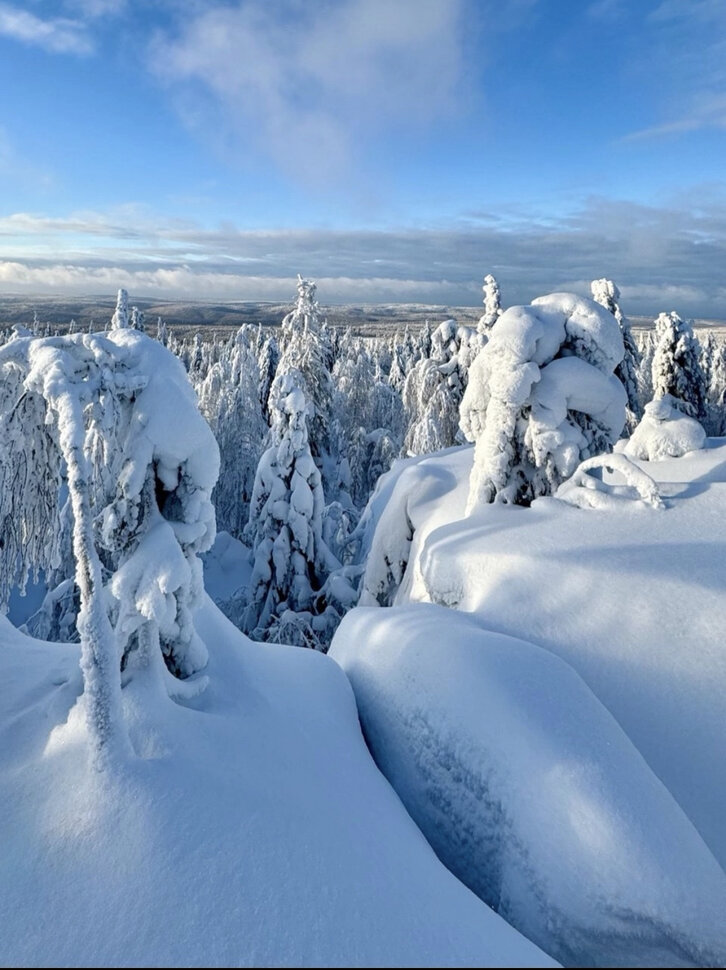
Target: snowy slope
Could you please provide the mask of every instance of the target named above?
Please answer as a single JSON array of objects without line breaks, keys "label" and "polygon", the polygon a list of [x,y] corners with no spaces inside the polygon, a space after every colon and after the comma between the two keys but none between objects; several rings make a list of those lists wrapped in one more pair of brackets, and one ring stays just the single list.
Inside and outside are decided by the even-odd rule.
[{"label": "snowy slope", "polygon": [[209,650],[209,689],[188,707],[169,702],[152,708],[133,682],[122,692],[136,757],[105,773],[89,768],[84,727],[74,716],[63,725],[80,686],[77,647],[31,641],[0,618],[0,845],[0,919],[3,965],[90,966],[551,965],[547,958],[481,902],[441,865],[369,757],[360,733],[352,691],[335,663],[311,651],[249,643],[209,601],[197,615],[197,627]]},{"label": "snowy slope", "polygon": [[[643,462],[641,467],[659,481],[667,509],[660,511],[627,505],[619,512],[582,511],[554,499],[539,499],[528,509],[490,505],[463,519],[472,451],[466,448],[425,461],[401,477],[381,515],[366,575],[366,588],[374,588],[388,558],[395,558],[399,549],[387,549],[385,535],[396,537],[396,521],[407,515],[415,530],[409,554],[411,560],[394,602],[428,601],[478,613],[482,626],[545,646],[570,664],[613,715],[685,811],[723,866],[726,862],[726,610],[726,442],[712,438],[707,450],[662,462]],[[417,495],[427,496],[426,478],[430,470],[437,484],[437,501],[417,503]]]},{"label": "snowy slope", "polygon": [[726,876],[689,821],[621,729],[570,666],[542,647],[480,629],[476,616],[427,604],[385,609],[356,609],[342,621],[331,650],[352,681],[366,738],[381,768],[446,866],[520,930],[568,966],[722,966],[726,956]]}]

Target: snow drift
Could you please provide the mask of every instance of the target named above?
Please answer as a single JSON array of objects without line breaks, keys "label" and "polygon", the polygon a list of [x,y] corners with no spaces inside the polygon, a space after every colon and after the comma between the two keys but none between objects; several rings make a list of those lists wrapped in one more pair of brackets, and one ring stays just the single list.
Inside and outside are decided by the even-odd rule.
[{"label": "snow drift", "polygon": [[721,965],[726,957],[726,877],[694,828],[612,717],[568,665],[541,647],[480,629],[474,617],[432,606],[419,605],[385,610],[359,609],[347,615],[336,634],[331,653],[351,678],[365,735],[377,762],[444,863],[494,909],[553,956],[571,966]]},{"label": "snow drift", "polygon": [[20,966],[552,966],[552,962],[483,904],[442,866],[370,759],[361,736],[350,686],[336,664],[313,651],[249,643],[208,601],[194,619],[209,652],[209,689],[186,704],[149,704],[148,680],[137,679],[122,690],[124,713],[135,755],[100,773],[89,765],[87,725],[72,709],[81,687],[77,645],[48,644],[25,637],[0,617],[0,804],[0,905],[4,964]]}]

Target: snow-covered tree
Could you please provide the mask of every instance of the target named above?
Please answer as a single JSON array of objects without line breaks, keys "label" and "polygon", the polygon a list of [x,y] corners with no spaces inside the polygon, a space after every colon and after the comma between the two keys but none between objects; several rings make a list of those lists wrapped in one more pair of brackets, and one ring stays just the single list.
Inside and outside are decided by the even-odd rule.
[{"label": "snow-covered tree", "polygon": [[145,315],[143,311],[136,306],[132,306],[129,321],[129,326],[133,329],[144,331],[145,327]]},{"label": "snow-covered tree", "polygon": [[591,291],[594,300],[613,314],[619,325],[623,339],[625,353],[623,359],[617,367],[615,373],[622,382],[627,394],[626,417],[626,429],[629,435],[637,425],[642,415],[638,382],[638,372],[641,362],[639,350],[632,335],[630,325],[619,304],[620,292],[617,286],[610,280],[603,278],[591,282]]},{"label": "snow-covered tree", "polygon": [[258,359],[259,381],[259,397],[262,413],[267,416],[269,409],[269,395],[280,358],[280,348],[273,333],[261,340]]},{"label": "snow-covered tree", "polygon": [[348,489],[356,506],[361,509],[365,504],[379,475],[388,468],[400,451],[403,436],[404,416],[401,398],[385,379],[378,362],[371,356],[370,349],[376,350],[368,341],[348,335],[340,341],[339,354],[333,370],[335,389],[334,407],[339,434],[338,450],[341,456],[339,464],[347,470]]},{"label": "snow-covered tree", "polygon": [[403,402],[409,422],[404,444],[404,452],[409,455],[425,454],[452,446],[457,442],[459,431],[459,408],[466,384],[470,333],[467,328],[457,327],[455,320],[447,320],[437,327],[431,337],[431,355],[421,358],[407,376],[403,391]]},{"label": "snow-covered tree", "polygon": [[478,333],[483,336],[487,336],[499,317],[502,313],[500,288],[496,279],[493,275],[489,274],[485,278],[482,288],[484,295],[483,299],[484,311],[478,322],[477,329]]},{"label": "snow-covered tree", "polygon": [[276,376],[271,392],[273,423],[271,430],[272,443],[261,457],[256,476],[250,509],[249,534],[254,550],[254,564],[245,606],[240,617],[242,628],[256,639],[288,642],[323,648],[340,616],[327,603],[324,589],[329,573],[341,567],[323,540],[323,514],[325,503],[320,473],[311,454],[308,437],[309,404],[303,391],[304,379],[300,373],[291,371]]},{"label": "snow-covered tree", "polygon": [[704,384],[706,389],[704,405],[705,411],[702,422],[707,434],[714,436],[721,436],[726,428],[726,342],[717,339],[713,332],[708,331],[700,338],[701,358],[701,367],[704,377]]},{"label": "snow-covered tree", "polygon": [[79,632],[84,689],[80,703],[97,758],[102,764],[110,752],[129,748],[122,717],[121,684],[145,683],[170,696],[190,693],[184,681],[206,664],[206,650],[193,628],[192,611],[202,596],[201,564],[197,554],[210,547],[214,534],[214,513],[210,498],[218,468],[218,450],[181,367],[163,347],[140,333],[121,326],[105,334],[13,339],[0,350],[0,512],[3,552],[0,562],[0,599],[6,603],[9,591],[35,569],[51,574],[62,565],[64,526],[63,508],[71,508],[74,578],[80,594]]},{"label": "snow-covered tree", "polygon": [[682,319],[676,312],[661,313],[656,320],[656,336],[657,340],[652,363],[652,383],[654,400],[668,394],[674,399],[674,405],[685,414],[698,420],[705,416],[705,406],[706,384],[700,361],[700,348],[690,323]]},{"label": "snow-covered tree", "polygon": [[167,325],[160,315],[157,319],[157,339],[162,345],[166,347],[169,341],[169,335]]},{"label": "snow-covered tree", "polygon": [[337,463],[338,459],[334,408],[333,404],[334,390],[331,372],[332,353],[328,337],[322,326],[319,306],[315,298],[316,290],[315,283],[298,277],[298,297],[295,308],[282,320],[282,351],[276,370],[276,378],[295,371],[303,380],[300,386],[310,410],[308,417],[309,443],[313,457],[320,472],[328,495],[335,497],[333,492],[337,476]]},{"label": "snow-covered tree", "polygon": [[111,320],[111,329],[125,329],[129,327],[129,318],[128,293],[126,289],[120,288],[117,295],[117,303],[116,308]]},{"label": "snow-covered tree", "polygon": [[626,394],[622,385],[613,372],[624,355],[622,336],[614,317],[595,302],[569,294],[554,294],[536,299],[531,305],[509,308],[493,326],[489,340],[471,367],[468,386],[461,405],[461,428],[468,439],[476,444],[467,508],[469,514],[481,503],[496,501],[527,505],[538,496],[552,493],[584,459],[610,450],[624,427]]},{"label": "snow-covered tree", "polygon": [[197,386],[200,409],[212,429],[220,450],[220,472],[214,494],[218,528],[241,538],[248,519],[250,502],[258,462],[263,449],[268,428],[259,399],[260,379],[256,354],[249,341],[249,334],[241,328],[231,344],[217,362],[212,364],[204,379]]}]

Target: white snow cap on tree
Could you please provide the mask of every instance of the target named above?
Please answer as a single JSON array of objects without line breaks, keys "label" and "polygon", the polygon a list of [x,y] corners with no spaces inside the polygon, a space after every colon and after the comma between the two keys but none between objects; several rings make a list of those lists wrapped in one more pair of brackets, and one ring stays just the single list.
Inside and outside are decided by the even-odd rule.
[{"label": "white snow cap on tree", "polygon": [[118,291],[116,308],[111,321],[111,329],[124,329],[130,326],[128,299],[128,291],[121,287]]},{"label": "white snow cap on tree", "polygon": [[282,322],[283,333],[289,330],[302,329],[306,327],[316,330],[320,328],[319,311],[319,305],[316,299],[316,282],[305,279],[298,273],[297,280],[297,288],[298,296],[295,307],[290,313],[285,316]]},{"label": "white snow cap on tree", "polygon": [[626,395],[622,385],[613,372],[624,356],[622,335],[614,317],[596,302],[572,294],[557,293],[535,299],[531,305],[512,307],[499,316],[487,343],[472,365],[461,408],[461,427],[468,440],[476,443],[467,510],[469,514],[478,504],[496,501],[527,505],[539,495],[551,494],[585,458],[611,450],[624,425]]},{"label": "white snow cap on tree", "polygon": [[625,445],[624,453],[631,457],[648,461],[656,461],[668,458],[679,457],[704,447],[706,440],[706,433],[701,424],[693,418],[684,415],[672,396],[666,395],[647,404],[643,418]]},{"label": "white snow cap on tree", "polygon": [[477,328],[478,333],[482,335],[488,335],[496,321],[502,313],[500,289],[497,281],[493,275],[489,274],[485,277],[482,288],[484,295],[483,301],[484,305],[484,314],[480,317]]}]

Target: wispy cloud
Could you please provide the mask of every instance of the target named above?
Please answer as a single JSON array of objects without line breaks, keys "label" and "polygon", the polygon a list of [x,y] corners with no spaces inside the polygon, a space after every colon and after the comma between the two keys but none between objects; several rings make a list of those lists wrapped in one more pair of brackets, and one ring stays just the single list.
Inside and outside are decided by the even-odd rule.
[{"label": "wispy cloud", "polygon": [[93,42],[84,23],[78,20],[64,17],[59,18],[43,19],[29,11],[7,3],[0,3],[0,34],[20,42],[56,53],[80,55],[89,55],[93,50]]},{"label": "wispy cloud", "polygon": [[655,101],[660,103],[661,121],[625,136],[626,141],[678,136],[701,130],[726,128],[726,4],[721,0],[662,0],[645,17],[645,24],[649,32],[648,41],[637,54],[645,82],[657,78],[658,88]]},{"label": "wispy cloud", "polygon": [[[463,0],[339,0],[335,4],[288,2],[272,4],[258,0],[228,4],[217,3],[185,19],[177,31],[158,33],[149,56],[152,69],[173,87],[185,83],[195,95],[203,94],[214,107],[214,124],[221,123],[239,151],[262,150],[284,171],[322,182],[343,172],[358,153],[365,153],[367,138],[392,125],[409,130],[460,109],[457,97],[463,69]],[[203,125],[208,110],[194,111],[186,100],[183,108],[190,123]]]}]

